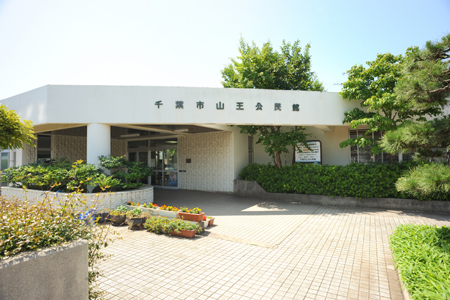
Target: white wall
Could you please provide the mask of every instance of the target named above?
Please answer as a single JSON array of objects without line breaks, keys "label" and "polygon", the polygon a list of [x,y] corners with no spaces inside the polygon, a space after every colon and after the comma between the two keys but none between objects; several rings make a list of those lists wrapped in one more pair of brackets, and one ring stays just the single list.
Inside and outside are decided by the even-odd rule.
[{"label": "white wall", "polygon": [[[323,164],[334,165],[344,165],[349,163],[349,148],[340,149],[339,143],[349,138],[349,133],[348,131],[350,127],[344,126],[333,126],[331,132],[324,132],[314,127],[307,127],[305,132],[313,135],[308,139],[313,140],[320,140],[322,143],[322,156]],[[269,163],[273,164],[273,159],[264,151],[264,147],[260,144],[254,144],[254,159],[256,163],[265,164]],[[286,160],[289,166],[292,162],[292,151],[285,156],[282,154],[282,161],[284,166]],[[255,143],[256,143],[257,139],[255,136]]]},{"label": "white wall", "polygon": [[[232,124],[238,125],[249,124],[306,125],[341,125],[344,112],[360,106],[358,101],[346,101],[337,93],[305,91],[292,91],[249,89],[201,88],[177,87],[114,86],[80,86],[50,85],[0,101],[18,112],[23,118],[32,120],[36,125],[45,124],[88,124],[92,123],[111,124]],[[184,109],[175,109],[175,101],[184,101]],[[281,111],[274,111],[274,103],[282,103]],[[292,108],[292,104],[300,104],[300,110],[294,112]],[[224,110],[218,110],[215,105],[220,102],[224,104]],[[198,100],[204,102],[204,109],[198,109],[197,105]],[[237,102],[243,102],[243,110],[237,110]],[[256,110],[256,103],[262,103],[263,110]],[[162,101],[160,108],[155,105],[155,101]]]},{"label": "white wall", "polygon": [[[225,192],[233,192],[234,167],[233,160],[233,133],[228,131],[207,133],[181,136],[178,139],[178,156],[179,170],[186,170],[186,172],[179,172],[179,188],[184,189]],[[186,159],[191,159],[191,163],[186,163]]]}]

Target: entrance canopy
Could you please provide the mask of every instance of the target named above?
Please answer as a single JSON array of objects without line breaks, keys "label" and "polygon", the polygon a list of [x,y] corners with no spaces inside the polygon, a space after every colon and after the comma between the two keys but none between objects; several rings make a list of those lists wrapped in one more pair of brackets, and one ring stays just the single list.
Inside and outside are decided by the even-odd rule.
[{"label": "entrance canopy", "polygon": [[36,132],[41,132],[83,126],[95,123],[141,130],[168,133],[188,129],[176,125],[192,125],[192,130],[198,125],[202,126],[217,125],[273,125],[292,126],[297,125],[321,127],[325,130],[329,126],[342,126],[344,112],[360,106],[358,102],[343,100],[338,93],[319,92],[246,89],[172,87],[114,86],[87,86],[49,85],[2,100],[0,102],[18,113],[24,119],[34,122]]}]

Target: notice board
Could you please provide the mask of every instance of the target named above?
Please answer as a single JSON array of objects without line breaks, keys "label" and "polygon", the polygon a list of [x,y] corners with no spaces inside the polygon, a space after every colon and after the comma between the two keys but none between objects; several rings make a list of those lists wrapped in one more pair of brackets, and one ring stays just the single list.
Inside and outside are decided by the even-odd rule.
[{"label": "notice board", "polygon": [[317,163],[321,164],[322,162],[322,148],[321,141],[316,140],[318,141],[307,141],[307,143],[310,149],[306,148],[302,143],[299,143],[298,146],[300,150],[296,149],[295,156],[295,162],[304,163]]}]

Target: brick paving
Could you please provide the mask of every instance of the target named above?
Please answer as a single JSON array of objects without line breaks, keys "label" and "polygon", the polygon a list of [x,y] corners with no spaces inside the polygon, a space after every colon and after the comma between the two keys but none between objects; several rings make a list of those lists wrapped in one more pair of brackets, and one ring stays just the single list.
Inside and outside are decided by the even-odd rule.
[{"label": "brick paving", "polygon": [[125,227],[117,228],[122,237],[104,251],[113,255],[100,265],[104,275],[99,281],[100,287],[107,292],[106,299],[404,299],[393,263],[388,241],[389,235],[401,223],[439,225],[450,225],[450,216],[435,214],[389,210],[316,205],[296,203],[261,201],[257,199],[226,194],[186,191],[156,190],[155,203],[203,208],[207,215],[216,216],[215,226],[193,239],[159,235],[142,230],[130,231]]}]

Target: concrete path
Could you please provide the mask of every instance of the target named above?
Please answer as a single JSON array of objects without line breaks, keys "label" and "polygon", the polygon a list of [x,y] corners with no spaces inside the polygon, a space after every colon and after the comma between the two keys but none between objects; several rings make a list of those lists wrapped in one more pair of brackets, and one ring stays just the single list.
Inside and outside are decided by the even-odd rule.
[{"label": "concrete path", "polygon": [[441,225],[450,225],[450,216],[423,213],[331,206],[324,206],[296,203],[263,201],[258,199],[219,193],[155,189],[155,203],[178,206],[199,207],[209,215],[216,217],[215,225],[202,235],[192,239],[165,236],[143,231],[130,231],[125,227],[117,228],[123,239],[116,241],[104,251],[114,255],[101,264],[104,275],[99,281],[101,288],[107,291],[106,299],[404,299],[393,263],[388,241],[389,236],[398,225],[404,223]]}]

